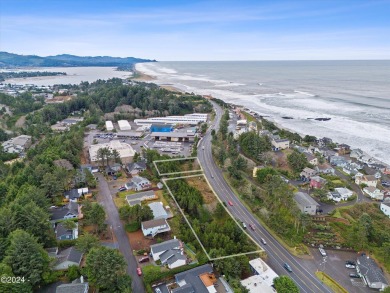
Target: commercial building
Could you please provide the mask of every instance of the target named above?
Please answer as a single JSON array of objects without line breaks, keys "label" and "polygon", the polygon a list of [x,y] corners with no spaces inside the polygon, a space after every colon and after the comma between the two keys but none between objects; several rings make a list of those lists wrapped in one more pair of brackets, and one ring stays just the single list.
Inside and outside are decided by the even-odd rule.
[{"label": "commercial building", "polygon": [[105,124],[107,132],[108,131],[112,131],[114,128],[112,121],[106,121]]},{"label": "commercial building", "polygon": [[301,192],[298,192],[294,194],[294,199],[297,205],[301,211],[302,213],[306,213],[310,215],[316,215],[317,208],[319,207],[319,204],[312,198],[306,193]]},{"label": "commercial building", "polygon": [[171,132],[173,131],[173,127],[172,125],[160,124],[152,124],[150,128],[150,132]]},{"label": "commercial building", "polygon": [[156,140],[176,141],[177,142],[192,142],[195,140],[196,134],[196,133],[189,132],[191,133],[185,132],[155,132],[151,133],[151,137],[152,137]]},{"label": "commercial building", "polygon": [[16,137],[15,137],[2,143],[2,145],[4,152],[11,153],[15,153],[19,154],[24,152],[31,146],[32,140],[31,136],[25,135],[21,135]]},{"label": "commercial building", "polygon": [[119,120],[118,123],[119,129],[122,131],[131,130],[131,126],[127,120]]},{"label": "commercial building", "polygon": [[254,274],[254,275],[248,278],[241,281],[241,284],[248,289],[250,293],[255,293],[259,292],[270,293],[276,292],[273,287],[273,280],[278,276],[261,258],[257,258],[250,261],[249,262],[251,270]]},{"label": "commercial building", "polygon": [[195,113],[193,114],[189,114],[182,116],[175,116],[157,117],[153,117],[145,119],[135,119],[134,122],[138,125],[149,125],[158,123],[173,124],[171,125],[177,124],[192,125],[196,125],[199,123],[207,122],[207,119],[208,115],[206,114],[199,113]]},{"label": "commercial building", "polygon": [[93,162],[97,162],[99,159],[97,155],[99,149],[106,148],[110,149],[111,151],[115,150],[118,151],[120,157],[123,163],[130,162],[131,162],[133,157],[134,157],[135,152],[131,146],[129,144],[121,142],[118,140],[113,140],[109,142],[93,145],[91,145],[89,149],[90,161]]}]

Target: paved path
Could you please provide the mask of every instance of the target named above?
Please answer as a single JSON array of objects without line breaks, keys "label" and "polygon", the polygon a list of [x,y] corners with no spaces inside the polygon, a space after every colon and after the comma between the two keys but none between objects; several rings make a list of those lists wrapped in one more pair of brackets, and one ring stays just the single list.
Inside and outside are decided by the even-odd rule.
[{"label": "paved path", "polygon": [[99,202],[104,206],[106,213],[108,217],[108,225],[111,225],[117,239],[119,246],[119,250],[125,258],[127,265],[127,273],[131,276],[132,280],[132,291],[135,293],[141,293],[146,292],[141,278],[137,274],[136,269],[138,265],[129,242],[127,235],[122,224],[120,220],[118,211],[113,201],[111,193],[108,185],[104,177],[101,173],[96,173],[99,180]]},{"label": "paved path", "polygon": [[[320,293],[322,292],[331,293],[332,291],[321,283],[316,277],[313,271],[307,270],[301,263],[301,259],[294,257],[279,243],[268,232],[258,221],[246,207],[240,202],[225,180],[222,173],[213,160],[211,150],[211,134],[209,129],[207,133],[202,140],[198,153],[198,157],[203,168],[206,177],[221,200],[226,202],[231,201],[234,206],[228,206],[229,211],[233,214],[234,217],[248,224],[250,223],[255,226],[255,231],[248,229],[248,233],[253,237],[256,242],[264,248],[268,256],[267,262],[276,273],[280,275],[289,275],[295,282],[302,293],[307,293],[311,292]],[[218,128],[221,117],[223,113],[221,107],[213,103],[216,113],[216,117],[211,128]],[[294,272],[288,273],[283,267],[283,263],[288,263]],[[261,245],[261,238],[266,239],[267,245]],[[201,150],[203,145],[205,150]]]}]

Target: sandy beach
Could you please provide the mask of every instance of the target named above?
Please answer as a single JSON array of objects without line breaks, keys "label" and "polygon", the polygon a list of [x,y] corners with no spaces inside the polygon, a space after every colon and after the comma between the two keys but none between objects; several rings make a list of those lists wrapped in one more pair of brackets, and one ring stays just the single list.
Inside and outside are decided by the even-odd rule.
[{"label": "sandy beach", "polygon": [[156,80],[156,78],[150,75],[148,75],[136,70],[134,70],[134,76],[136,76],[135,78],[131,78],[131,80],[143,82],[149,82],[155,80]]}]

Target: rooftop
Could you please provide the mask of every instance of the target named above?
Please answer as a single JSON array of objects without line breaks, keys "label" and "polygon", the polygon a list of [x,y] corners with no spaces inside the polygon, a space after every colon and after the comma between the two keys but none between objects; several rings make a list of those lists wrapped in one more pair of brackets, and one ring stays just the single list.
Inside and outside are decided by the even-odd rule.
[{"label": "rooftop", "polygon": [[[179,273],[175,275],[176,282],[182,284],[181,287],[176,289],[172,290],[172,292],[178,292],[183,293],[181,292],[203,293],[209,293],[209,291],[206,287],[202,281],[199,276],[205,273],[211,273],[213,272],[213,268],[209,264],[205,264],[205,265],[200,266],[190,270]],[[192,286],[192,291],[181,291],[186,290],[186,288],[191,288]],[[178,289],[182,289],[182,290],[176,290]]]},{"label": "rooftop", "polygon": [[168,225],[166,219],[154,219],[156,220],[151,220],[142,222],[142,225],[143,229],[147,229],[156,227]]},{"label": "rooftop", "polygon": [[369,280],[369,283],[382,283],[387,285],[388,284],[383,272],[381,268],[377,265],[375,261],[366,255],[364,254],[363,254],[358,257],[358,267],[360,272],[365,278]]},{"label": "rooftop", "polygon": [[168,214],[164,207],[162,202],[153,202],[149,204],[148,205],[151,209],[153,213],[154,219],[163,218],[167,218],[168,216]]},{"label": "rooftop", "polygon": [[180,247],[181,247],[181,243],[180,240],[176,239],[170,239],[172,240],[165,241],[161,243],[152,245],[150,247],[152,253],[156,253],[168,250],[169,249]]},{"label": "rooftop", "polygon": [[315,200],[306,193],[301,192],[297,192],[296,194],[295,192],[294,198],[297,203],[303,206],[314,205],[319,205]]},{"label": "rooftop", "polygon": [[278,277],[279,276],[260,258],[255,258],[257,259],[250,260],[249,263],[254,270],[261,276],[262,282],[266,283],[269,287],[272,286],[274,278]]}]

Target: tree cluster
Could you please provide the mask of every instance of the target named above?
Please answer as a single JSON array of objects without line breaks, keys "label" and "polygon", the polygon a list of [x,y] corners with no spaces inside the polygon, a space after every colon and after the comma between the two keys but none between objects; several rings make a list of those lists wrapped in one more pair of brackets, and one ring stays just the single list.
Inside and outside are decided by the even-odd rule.
[{"label": "tree cluster", "polygon": [[271,144],[269,138],[266,136],[260,136],[254,132],[247,132],[242,134],[241,134],[239,138],[239,143],[241,150],[245,155],[246,156],[254,160],[255,161],[259,161],[260,159],[260,155],[266,152],[271,150]]}]

